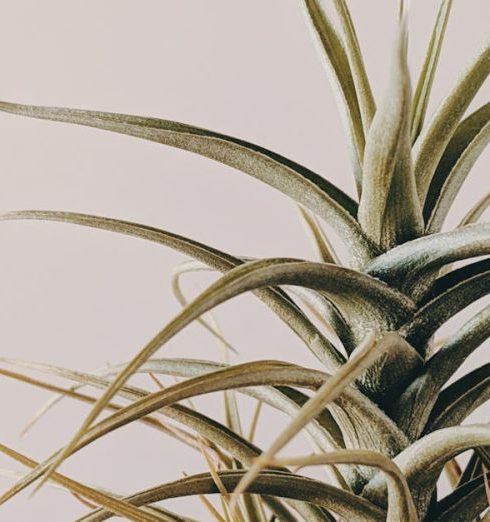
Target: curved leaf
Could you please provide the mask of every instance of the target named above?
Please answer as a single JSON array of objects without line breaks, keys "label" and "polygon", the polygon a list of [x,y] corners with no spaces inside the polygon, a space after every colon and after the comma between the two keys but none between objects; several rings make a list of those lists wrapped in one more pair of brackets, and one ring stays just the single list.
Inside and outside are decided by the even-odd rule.
[{"label": "curved leaf", "polygon": [[121,114],[52,107],[33,106],[4,102],[0,102],[0,111],[36,118],[87,126],[132,136],[183,149],[212,159],[242,171],[258,179],[291,197],[328,222],[345,241],[352,254],[361,261],[368,259],[375,253],[364,236],[355,218],[356,204],[352,199],[326,180],[308,169],[272,152],[251,143],[207,130],[172,121]]},{"label": "curved leaf", "polygon": [[[165,408],[160,413],[189,427],[198,433],[209,445],[208,449],[215,449],[215,444],[229,452],[236,459],[244,463],[249,463],[260,454],[260,450],[248,441],[219,423],[200,413],[180,405],[173,405]],[[110,385],[110,381],[93,375],[48,365],[3,359],[4,362],[33,369],[79,382],[82,384],[104,389]],[[21,374],[0,369],[0,374],[7,377],[87,403],[92,404],[96,402],[96,398],[34,379]],[[146,391],[133,387],[123,387],[117,394],[131,400],[137,400],[150,394]],[[148,416],[138,419],[146,424],[172,435],[172,431],[156,419]],[[274,512],[282,514],[280,503],[270,499],[264,499]],[[29,475],[20,479],[14,487],[16,493],[27,484]],[[197,441],[189,442],[181,439],[182,441],[200,451],[200,445]],[[114,411],[120,411],[123,407],[109,403],[107,408]],[[223,454],[218,454],[219,460],[223,460]],[[277,392],[280,396],[280,391],[272,390]]]},{"label": "curved leaf", "polygon": [[490,205],[490,191],[479,200],[477,202],[468,212],[464,217],[459,226],[461,227],[472,223],[476,223],[487,209]]},{"label": "curved leaf", "polygon": [[[318,389],[325,383],[328,376],[322,372],[273,361],[260,361],[253,363],[247,363],[205,374],[185,381],[142,398],[101,421],[86,432],[69,453],[78,450],[117,428],[151,413],[197,395],[230,389],[238,389],[253,386],[294,386]],[[399,452],[407,443],[406,439],[393,422],[360,393],[352,389],[346,388],[330,407],[334,417],[338,416],[349,419],[348,412],[352,413],[352,432],[346,431],[345,435],[354,446],[361,444],[389,455]],[[42,475],[59,456],[61,452],[57,452],[21,481],[0,497],[0,504],[12,497]],[[164,361],[165,368],[175,367],[173,371],[181,373],[185,368],[187,372],[199,371],[200,364],[209,371],[209,364],[197,362],[193,367],[186,361]],[[331,446],[323,448],[329,450]]]},{"label": "curved leaf", "polygon": [[437,166],[463,115],[490,72],[490,40],[482,50],[464,74],[450,94],[445,98],[442,104],[438,109],[426,129],[422,131],[414,147],[415,159],[414,167],[420,201],[424,203],[431,181]]},{"label": "curved leaf", "polygon": [[337,99],[344,125],[347,129],[353,169],[358,190],[360,191],[362,180],[362,164],[364,152],[365,140],[362,117],[360,112],[356,90],[347,54],[335,29],[328,18],[320,0],[304,0],[305,13],[312,26],[314,34],[321,50],[323,60],[327,67],[328,75]]},{"label": "curved leaf", "polygon": [[[438,478],[446,462],[463,452],[469,449],[490,444],[490,425],[481,425],[461,426],[442,429],[425,436],[407,448],[394,458],[394,462],[400,469],[406,478],[416,505],[419,510],[419,516],[424,516],[427,509]],[[363,495],[378,505],[386,505],[387,497],[386,478],[379,472],[370,482],[363,491]]]},{"label": "curved leaf", "polygon": [[[185,261],[176,266],[173,270],[171,285],[174,296],[175,296],[182,308],[188,305],[189,299],[187,299],[181,287],[180,280],[183,275],[189,273],[194,273],[200,271],[212,270],[212,268],[194,260],[189,261]],[[209,332],[210,332],[225,349],[237,354],[238,354],[237,350],[232,346],[222,334],[217,325],[215,320],[211,317],[207,319],[201,317],[196,320]]]},{"label": "curved leaf", "polygon": [[428,283],[441,267],[456,261],[490,254],[490,223],[468,225],[449,232],[439,233],[416,239],[399,246],[378,257],[366,267],[367,273],[384,281],[410,295],[420,299],[427,290]]},{"label": "curved leaf", "polygon": [[413,100],[412,111],[411,137],[413,143],[418,138],[423,125],[431,90],[444,38],[448,20],[452,5],[452,0],[442,0],[440,4],[436,19],[422,69],[418,81]]},{"label": "curved leaf", "polygon": [[[376,328],[391,330],[399,319],[411,313],[412,306],[410,301],[374,279],[354,271],[333,265],[303,262],[280,259],[271,259],[252,262],[237,267],[226,274],[199,296],[145,346],[116,378],[94,406],[75,435],[53,464],[41,483],[48,479],[51,472],[58,467],[66,456],[70,454],[76,444],[102,411],[107,403],[135,371],[160,348],[196,318],[229,299],[248,291],[267,286],[286,284],[298,285],[324,291],[344,307],[350,308],[350,314],[358,313],[360,332],[369,327],[375,321]],[[357,298],[357,303],[352,307],[352,300]]]},{"label": "curved leaf", "polygon": [[411,160],[410,123],[411,92],[407,58],[407,48],[408,40],[406,15],[404,11],[401,18],[400,26],[394,47],[389,84],[383,102],[376,112],[367,137],[363,168],[363,182],[358,214],[358,220],[366,234],[384,251],[421,235],[423,230],[422,213],[417,193]]},{"label": "curved leaf", "polygon": [[444,385],[470,354],[490,336],[490,305],[488,305],[460,328],[427,362],[421,374],[416,377],[392,407],[392,414],[400,427],[407,435],[410,440],[416,440],[423,430],[440,391]]},{"label": "curved leaf", "polygon": [[[97,216],[75,213],[52,211],[18,211],[0,214],[0,220],[6,221],[27,219],[65,222],[105,230],[135,237],[161,244],[169,247],[191,257],[220,272],[226,272],[244,262],[240,259],[188,238],[163,230],[135,223]],[[335,348],[290,300],[284,293],[277,289],[265,289],[257,289],[257,296],[267,304],[305,343],[315,355],[331,370],[337,368],[345,359]]]},{"label": "curved leaf", "polygon": [[433,176],[424,205],[424,216],[426,220],[426,233],[438,232],[442,227],[453,202],[471,169],[490,141],[490,101],[462,122],[457,128],[442,157]]},{"label": "curved leaf", "polygon": [[[173,519],[161,514],[140,509],[125,500],[120,500],[92,488],[84,485],[58,473],[53,473],[51,479],[73,492],[80,495],[88,500],[112,510],[115,513],[129,520],[137,522],[173,522]],[[38,465],[35,461],[0,443],[0,452],[29,467],[33,468]]]},{"label": "curved leaf", "polygon": [[[407,326],[403,327],[401,332],[409,343],[416,348],[419,352],[424,353],[426,344],[432,336],[443,324],[465,308],[490,292],[490,259],[485,259],[449,273],[435,282],[434,287],[438,286],[444,289],[436,294],[418,310]],[[465,276],[463,278],[457,276]]]},{"label": "curved leaf", "polygon": [[417,522],[418,518],[415,506],[405,478],[396,464],[384,455],[380,453],[364,450],[339,450],[320,455],[311,455],[304,457],[290,457],[275,459],[269,462],[270,465],[279,466],[289,466],[302,467],[316,465],[347,464],[358,464],[375,467],[379,469],[385,474],[388,492],[388,499],[387,522],[398,522],[402,521],[413,522]]},{"label": "curved leaf", "polygon": [[[361,522],[384,521],[384,511],[361,497],[349,493],[312,479],[295,475],[271,471],[261,473],[250,487],[249,492],[257,494],[275,496],[305,501],[317,506],[322,507],[337,513],[348,520],[355,520]],[[219,492],[210,474],[206,473],[188,477],[143,491],[125,499],[135,505],[146,505],[166,499],[199,494],[211,494]],[[219,476],[229,493],[233,490],[244,475],[244,471],[220,471]],[[99,511],[79,520],[83,522],[99,522],[105,520],[112,515],[106,511]]]},{"label": "curved leaf", "polygon": [[367,75],[360,47],[355,29],[346,0],[335,0],[333,2],[338,14],[342,29],[342,35],[345,46],[346,52],[351,69],[364,130],[364,134],[367,135],[370,126],[376,109],[375,103]]},{"label": "curved leaf", "polygon": [[301,218],[310,234],[315,249],[320,260],[327,263],[340,264],[339,260],[331,244],[325,234],[319,222],[313,214],[300,205],[297,205]]},{"label": "curved leaf", "polygon": [[[199,377],[220,370],[230,368],[223,364],[207,361],[191,359],[151,359],[142,365],[138,373],[149,374],[160,374],[169,376],[189,378]],[[54,375],[77,382],[81,385],[89,385],[104,389],[108,387],[110,383],[108,376],[117,374],[124,368],[125,364],[117,365],[106,368],[105,377],[67,369],[57,366],[11,359],[1,357],[0,361],[16,366],[38,371],[50,375]],[[295,390],[293,398],[291,389],[284,387],[277,388],[258,386],[237,389],[237,391],[254,398],[292,417],[296,415],[302,402],[300,398],[306,396]],[[344,447],[342,434],[337,424],[325,411],[306,430],[319,448],[323,451],[338,447]],[[352,407],[359,417],[375,418],[379,424],[384,417],[376,412],[376,407],[364,399],[363,406]],[[188,413],[193,416],[195,411],[169,405],[162,413],[167,416],[186,424],[185,414],[179,419],[179,414]],[[117,394],[133,400],[150,395],[146,391],[130,386],[124,386]],[[311,386],[320,379],[325,379],[325,373],[310,371]],[[350,408],[350,403],[355,401],[359,396],[361,405],[364,398],[360,395],[340,403],[339,408]],[[73,390],[65,391],[62,392],[70,396]],[[34,382],[30,378],[29,384],[40,385]],[[0,369],[0,373],[5,374],[6,370]],[[51,391],[56,391],[55,387],[51,387]],[[197,423],[200,416],[197,412]],[[191,426],[197,431],[196,425]],[[195,422],[192,418],[187,420]],[[141,421],[146,422],[145,417]]]},{"label": "curved leaf", "polygon": [[440,500],[430,514],[432,522],[445,522],[454,520],[460,522],[472,522],[488,507],[488,503],[483,476],[479,476],[459,487],[451,493]]},{"label": "curved leaf", "polygon": [[291,422],[273,441],[269,448],[258,457],[241,480],[234,493],[235,498],[247,491],[248,486],[252,483],[258,474],[276,454],[330,403],[340,396],[352,382],[381,356],[394,348],[397,344],[397,334],[386,334],[377,343],[374,334],[370,334],[359,346],[346,363],[330,379],[325,381],[317,391],[303,406],[298,414]]},{"label": "curved leaf", "polygon": [[441,391],[437,400],[433,407],[425,432],[430,432],[447,427],[458,425],[477,408],[490,399],[490,364],[487,364],[468,373]]}]

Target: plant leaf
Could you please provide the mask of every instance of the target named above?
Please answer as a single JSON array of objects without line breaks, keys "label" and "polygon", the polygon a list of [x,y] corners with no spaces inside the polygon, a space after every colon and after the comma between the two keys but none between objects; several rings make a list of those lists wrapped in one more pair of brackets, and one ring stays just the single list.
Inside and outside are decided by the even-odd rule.
[{"label": "plant leaf", "polygon": [[343,365],[331,379],[327,380],[303,406],[297,416],[274,440],[267,450],[257,458],[241,480],[234,492],[235,498],[247,491],[259,473],[276,454],[331,402],[335,400],[346,388],[350,384],[377,359],[391,348],[393,341],[393,334],[386,334],[378,343],[374,334],[370,334],[352,355],[350,359]]},{"label": "plant leaf", "polygon": [[[384,521],[384,511],[361,497],[352,494],[333,487],[322,482],[301,476],[273,471],[265,471],[258,476],[250,488],[249,492],[264,495],[269,495],[305,501],[315,506],[319,506],[335,512],[349,520],[355,520],[361,522]],[[124,499],[137,505],[146,505],[166,499],[199,494],[211,494],[216,493],[217,489],[212,478],[209,473],[205,473],[188,477],[143,491]],[[232,492],[244,474],[243,470],[235,471],[220,471],[219,476],[228,491]],[[111,515],[106,511],[100,511],[78,520],[85,522],[100,522],[107,519]],[[319,516],[306,520],[330,520]]]},{"label": "plant leaf", "polygon": [[431,518],[434,522],[446,522],[450,520],[456,520],[460,522],[473,522],[485,509],[488,505],[483,476],[481,475],[475,478],[459,487],[439,501],[430,514]]},{"label": "plant leaf", "polygon": [[310,311],[326,330],[336,336],[340,341],[343,347],[347,353],[351,353],[355,348],[355,336],[350,326],[337,307],[330,301],[323,296],[314,291],[299,287],[286,287],[287,294],[299,298],[305,310]]},{"label": "plant leaf", "polygon": [[443,386],[470,354],[490,336],[490,304],[465,323],[427,362],[421,374],[416,377],[392,407],[392,415],[402,430],[406,433],[410,440],[416,440],[423,430],[440,391]]},{"label": "plant leaf", "polygon": [[461,260],[490,254],[490,223],[468,225],[452,231],[439,233],[417,239],[401,245],[378,257],[366,267],[366,272],[374,277],[376,277],[416,299],[420,300],[426,292],[438,270],[445,265]]},{"label": "plant leaf", "polygon": [[321,51],[321,55],[326,66],[330,82],[337,98],[341,116],[348,135],[348,142],[351,155],[352,165],[357,187],[359,193],[362,182],[362,162],[364,153],[365,139],[362,118],[359,107],[355,84],[353,79],[348,57],[341,40],[326,14],[319,0],[304,0],[305,13],[312,26],[315,38]]},{"label": "plant leaf", "polygon": [[[180,279],[184,274],[212,270],[212,268],[194,260],[182,262],[174,268],[171,282],[173,293],[180,305],[183,307],[187,306],[189,301],[182,290],[180,283]],[[208,319],[202,317],[197,319],[198,322],[215,337],[218,342],[223,346],[226,354],[228,350],[238,355],[238,352],[222,334],[217,324],[215,319],[210,316]]]},{"label": "plant leaf", "polygon": [[490,192],[488,192],[470,209],[461,222],[459,226],[462,227],[468,224],[476,223],[487,209],[490,205]]},{"label": "plant leaf", "polygon": [[450,94],[446,97],[426,128],[420,135],[414,147],[415,161],[414,166],[418,192],[421,203],[424,203],[431,181],[437,166],[463,115],[490,72],[490,40],[484,47],[454,88]]},{"label": "plant leaf", "polygon": [[437,400],[434,405],[425,431],[428,433],[440,429],[460,424],[467,417],[477,408],[490,399],[490,364],[486,364],[468,373],[441,391]]},{"label": "plant leaf", "polygon": [[316,250],[318,256],[320,260],[326,263],[340,264],[339,260],[331,244],[328,240],[318,221],[315,216],[306,209],[300,205],[297,205],[298,210],[305,226],[310,233],[311,238]]},{"label": "plant leaf", "polygon": [[426,54],[425,59],[419,78],[415,92],[412,106],[411,129],[411,135],[412,143],[415,142],[422,128],[424,121],[430,95],[445,34],[448,20],[452,6],[452,0],[441,0],[439,8]]},{"label": "plant leaf", "polygon": [[346,0],[334,0],[334,5],[338,14],[342,29],[342,34],[346,52],[351,69],[364,130],[364,134],[367,135],[372,120],[376,109],[375,104],[370,85],[365,68],[364,62],[357,36],[350,12]]},{"label": "plant leaf", "polygon": [[185,124],[160,119],[112,113],[62,108],[33,106],[4,102],[0,102],[0,111],[41,119],[82,125],[132,136],[183,149],[212,159],[242,171],[281,191],[306,207],[330,224],[343,239],[355,258],[361,261],[371,258],[375,252],[364,236],[355,218],[357,205],[352,199],[322,177],[306,168],[263,148],[235,138]]},{"label": "plant leaf", "polygon": [[[396,456],[394,460],[406,478],[414,499],[415,503],[419,510],[419,516],[424,517],[438,478],[446,462],[463,452],[469,449],[490,444],[490,425],[479,424],[481,425],[460,426],[442,429],[431,433],[423,437]],[[386,480],[382,474],[378,473],[370,482],[363,491],[363,495],[378,505],[385,505],[387,500]]]},{"label": "plant leaf", "polygon": [[[124,500],[117,499],[90,487],[78,482],[58,473],[53,473],[51,479],[73,492],[80,495],[88,500],[111,510],[115,513],[129,520],[137,522],[151,522],[168,521],[173,522],[175,519],[170,518],[165,515],[147,511],[140,509]],[[0,443],[0,452],[21,463],[26,466],[33,468],[38,465],[35,461]]]},{"label": "plant leaf", "polygon": [[[161,410],[161,414],[184,424],[203,436],[212,444],[216,444],[227,451],[236,459],[245,463],[249,463],[260,454],[260,450],[249,442],[212,419],[198,412],[179,405],[174,404]],[[35,370],[73,380],[82,384],[104,389],[111,385],[109,380],[89,374],[49,365],[2,358],[3,362]],[[97,401],[94,397],[61,388],[8,370],[0,369],[0,374],[34,386],[60,394],[87,403],[92,404]],[[209,373],[210,367],[217,368],[223,368],[219,364],[200,361],[187,360],[181,361],[170,360],[170,364],[165,365],[165,361],[159,361],[157,370],[167,367],[174,368],[173,375],[181,375],[174,370],[183,364],[189,374],[204,367]],[[2,497],[1,504],[7,500],[27,486],[39,475],[38,471],[47,464],[43,463],[39,468],[22,478],[6,493]],[[284,410],[291,415],[297,412],[297,407],[292,413],[277,400],[282,394],[279,390],[271,389],[268,394],[262,394],[262,400],[274,407]],[[125,386],[117,394],[131,400],[136,400],[147,397],[149,393],[138,388]],[[325,445],[325,433],[317,434],[323,430],[310,430],[319,448],[328,449],[332,447],[327,441]],[[165,432],[165,426],[152,417],[140,417],[140,421]],[[273,499],[264,499],[274,512],[282,513],[280,502]],[[120,411],[123,407],[110,403],[106,407],[114,411]],[[199,451],[199,443],[189,444]],[[249,395],[261,394],[248,391]],[[271,395],[276,397],[276,401],[270,399]],[[241,391],[247,392],[247,388]]]},{"label": "plant leaf", "polygon": [[396,245],[415,238],[422,234],[423,228],[422,214],[418,198],[411,161],[410,124],[411,91],[407,59],[407,24],[406,15],[402,14],[392,60],[390,81],[383,102],[376,112],[367,139],[364,159],[362,193],[359,206],[358,220],[366,234],[383,250],[387,250]]},{"label": "plant leaf", "polygon": [[[146,345],[114,380],[110,387],[104,392],[87,416],[79,429],[51,466],[41,482],[40,486],[71,452],[83,435],[93,423],[113,396],[135,371],[160,348],[196,318],[229,299],[248,291],[262,287],[289,284],[309,287],[324,291],[341,302],[344,307],[349,307],[352,314],[358,312],[361,323],[359,326],[361,331],[373,320],[378,321],[377,328],[392,329],[391,322],[399,320],[400,314],[406,316],[411,310],[410,301],[374,279],[354,271],[333,265],[303,262],[280,259],[270,259],[251,262],[237,267],[229,272],[200,295]],[[352,301],[356,297],[359,303],[352,309]]]},{"label": "plant leaf", "polygon": [[[76,213],[49,211],[17,211],[0,214],[0,220],[8,221],[28,219],[64,222],[100,229],[136,237],[167,246],[193,258],[218,271],[225,272],[243,263],[242,260],[203,244],[167,231],[139,224],[108,218]],[[331,370],[337,368],[345,359],[335,348],[281,290],[264,288],[257,291],[257,295],[299,336],[316,356]]]},{"label": "plant leaf", "polygon": [[[279,362],[261,361],[254,363],[246,363],[196,377],[146,396],[124,408],[100,422],[85,433],[80,442],[73,448],[75,452],[117,428],[162,408],[168,408],[167,415],[172,411],[169,407],[177,402],[200,394],[259,385],[284,385],[304,387],[315,389],[319,388],[325,383],[328,376],[321,372]],[[351,435],[350,439],[355,448],[358,443],[387,454],[399,452],[408,442],[392,421],[360,393],[353,389],[346,388],[330,407],[333,415],[345,418],[348,413],[352,413],[352,430],[354,436],[347,431],[346,436]],[[42,475],[59,455],[57,452],[21,481],[0,497],[0,504],[9,499]],[[175,361],[169,360],[153,364],[152,372],[164,367],[168,373],[177,372],[194,372],[202,366],[209,371],[208,363],[179,360]],[[318,446],[326,450],[332,448],[332,443]],[[248,460],[251,455],[242,454],[241,459]],[[206,433],[207,438],[213,439],[213,433]],[[263,395],[264,403],[271,396]],[[63,370],[61,375],[67,375],[67,371]],[[258,396],[254,389],[254,396]],[[191,414],[198,415],[196,411]]]},{"label": "plant leaf", "polygon": [[290,457],[274,459],[269,461],[269,465],[278,466],[289,466],[302,467],[316,465],[347,464],[358,464],[375,467],[379,469],[385,474],[388,492],[388,501],[387,522],[398,522],[402,521],[413,522],[417,522],[418,518],[415,506],[407,483],[404,476],[396,464],[381,453],[364,450],[339,450],[320,455],[311,455],[304,457]]},{"label": "plant leaf", "polygon": [[490,101],[469,116],[458,126],[439,163],[430,184],[424,207],[424,216],[426,220],[426,233],[432,233],[437,232],[441,229],[453,202],[471,169],[490,141]]},{"label": "plant leaf", "polygon": [[[490,259],[485,259],[449,273],[435,282],[434,287],[440,286],[443,290],[431,296],[431,299],[420,308],[408,324],[402,328],[401,333],[411,345],[415,347],[420,353],[425,353],[426,344],[435,332],[448,320],[465,308],[490,292]],[[458,278],[460,271],[464,278]]]}]

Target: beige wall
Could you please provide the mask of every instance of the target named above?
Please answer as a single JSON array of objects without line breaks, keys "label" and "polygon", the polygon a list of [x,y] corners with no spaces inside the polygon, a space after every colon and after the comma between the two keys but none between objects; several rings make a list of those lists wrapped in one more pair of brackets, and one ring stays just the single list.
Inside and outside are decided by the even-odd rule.
[{"label": "beige wall", "polygon": [[[144,0],[66,1],[2,0],[0,23],[1,98],[28,103],[60,105],[157,116],[190,122],[260,143],[314,169],[350,192],[352,187],[342,131],[331,91],[306,29],[298,0]],[[285,197],[233,170],[183,152],[121,136],[90,130],[0,115],[0,209],[40,208],[74,210],[128,219],[166,228],[243,256],[311,256],[293,206]],[[161,247],[107,233],[54,224],[4,223],[0,224],[0,338],[1,354],[91,370],[112,362],[128,360],[179,309],[170,292],[170,271],[183,257]],[[71,459],[62,468],[71,477],[126,493],[204,469],[201,458],[172,440],[136,425],[119,431]],[[2,378],[0,382],[0,440],[39,460],[64,443],[86,413],[86,406],[65,402],[47,416],[26,438],[18,439],[18,431],[49,395]],[[315,365],[315,361],[282,323],[251,297],[240,298],[220,308],[217,315],[226,333],[241,353],[241,359],[278,358]],[[489,0],[455,0],[432,106],[445,94],[486,37],[490,8]],[[381,95],[387,71],[387,58],[396,9],[394,0],[350,0],[377,95]],[[46,488],[30,500],[25,493],[0,508],[0,521],[24,522],[36,519],[66,522],[86,511],[68,494]],[[418,71],[436,7],[436,0],[412,0],[410,59],[414,71]],[[179,336],[164,349],[167,355],[219,359],[219,351],[210,336],[195,325]],[[457,205],[453,224],[488,185],[488,153],[478,162]],[[200,503],[167,502],[168,507],[182,506],[187,515],[207,520]],[[266,443],[277,416],[267,411],[259,433],[259,442]],[[193,293],[202,288],[210,276],[190,277],[186,288]],[[212,414],[220,415],[217,401],[196,401]],[[0,458],[0,467],[23,469],[8,459]],[[11,481],[0,477],[0,487],[6,488]],[[304,442],[296,442],[296,451],[305,451]],[[488,98],[488,85],[477,102]]]}]

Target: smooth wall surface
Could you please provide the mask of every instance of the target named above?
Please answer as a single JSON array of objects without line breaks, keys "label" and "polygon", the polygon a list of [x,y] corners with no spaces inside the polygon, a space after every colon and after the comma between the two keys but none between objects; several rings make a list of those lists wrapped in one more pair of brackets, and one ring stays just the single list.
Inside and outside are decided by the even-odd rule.
[{"label": "smooth wall surface", "polygon": [[[62,0],[2,0],[0,24],[1,99],[37,104],[66,106],[154,116],[188,122],[256,142],[310,167],[352,194],[353,188],[343,131],[328,81],[305,23],[299,0],[114,0],[77,2]],[[183,234],[237,255],[314,257],[294,207],[286,197],[239,172],[182,151],[110,133],[0,114],[0,211],[29,208],[71,210],[142,222]],[[24,222],[0,224],[0,355],[93,371],[109,363],[127,361],[180,309],[169,287],[173,267],[186,258],[165,248],[138,240],[68,225]],[[72,457],[61,470],[72,478],[127,494],[190,473],[207,470],[200,456],[173,440],[138,424],[119,431]],[[3,377],[0,381],[0,441],[40,461],[65,443],[87,413],[87,406],[64,400],[21,439],[17,434],[51,395]],[[241,354],[237,360],[280,359],[316,366],[316,362],[284,324],[252,296],[244,296],[219,308],[216,315],[226,335]],[[489,0],[455,0],[430,109],[446,94],[488,36]],[[377,98],[383,96],[397,5],[393,0],[349,0]],[[8,522],[45,520],[65,522],[85,513],[87,509],[65,492],[47,487],[30,499],[25,493],[0,508],[0,520]],[[159,356],[220,359],[221,353],[214,340],[200,326],[191,326],[166,346]],[[434,0],[412,0],[410,62],[414,75],[419,71],[438,2]],[[454,225],[488,186],[488,152],[478,162],[457,202],[449,225]],[[258,444],[266,445],[274,430],[285,423],[282,417],[266,409],[258,431]],[[209,519],[198,501],[184,500],[164,504],[201,520]],[[193,296],[215,277],[205,273],[186,277],[184,287]],[[196,400],[210,414],[222,419],[220,396]],[[0,468],[24,472],[24,467],[0,456]],[[310,450],[300,438],[289,447],[296,453]],[[489,359],[481,348],[467,367]],[[248,425],[252,406],[244,400],[244,426]],[[477,98],[476,106],[490,97],[487,84]],[[13,479],[0,477],[1,489],[7,488]],[[147,376],[134,382],[155,386]],[[473,419],[487,420],[487,415],[480,411]]]}]

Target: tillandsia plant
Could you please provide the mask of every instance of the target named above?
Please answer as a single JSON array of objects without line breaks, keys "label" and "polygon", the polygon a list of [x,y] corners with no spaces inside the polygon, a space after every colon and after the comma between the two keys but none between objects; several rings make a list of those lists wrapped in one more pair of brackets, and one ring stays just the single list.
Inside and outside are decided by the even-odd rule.
[{"label": "tillandsia plant", "polygon": [[[427,108],[452,2],[441,0],[424,63],[413,94],[407,63],[407,5],[402,0],[386,92],[376,105],[346,0],[329,0],[338,23],[331,21],[322,0],[301,2],[325,59],[344,119],[358,195],[355,200],[317,173],[261,146],[190,125],[148,117],[0,102],[1,111],[29,117],[82,125],[120,133],[187,150],[233,167],[281,191],[296,202],[318,248],[321,262],[290,258],[242,259],[169,231],[104,217],[59,211],[19,210],[0,215],[3,221],[32,219],[64,222],[125,234],[168,246],[192,258],[175,272],[174,289],[183,310],[127,363],[115,365],[100,375],[41,364],[4,359],[0,374],[57,394],[41,414],[62,396],[93,405],[73,439],[44,462],[38,463],[1,444],[0,451],[32,469],[0,497],[1,505],[35,481],[52,481],[73,492],[91,508],[80,520],[95,522],[118,516],[137,521],[176,521],[191,520],[165,508],[165,499],[199,494],[214,520],[355,521],[474,521],[487,509],[490,432],[489,424],[462,425],[467,416],[490,397],[490,362],[448,384],[461,365],[490,335],[490,305],[482,309],[442,343],[434,341],[439,327],[490,291],[490,223],[478,222],[490,203],[490,192],[477,202],[457,228],[442,232],[442,226],[465,179],[490,138],[490,102],[467,115],[468,108],[490,72],[490,45],[485,45],[432,116],[427,117]],[[205,472],[123,496],[76,482],[57,471],[61,463],[79,450],[119,428],[138,420],[202,452]],[[189,359],[159,358],[161,348],[193,321],[200,321],[226,348],[232,349],[208,313],[219,304],[251,291],[288,325],[325,368],[323,372],[282,361],[266,360],[234,365]],[[291,419],[285,430],[278,430],[270,447],[260,449],[241,429],[235,391],[257,400],[256,425],[262,403],[286,413]],[[205,267],[224,274],[193,300],[187,302],[179,283],[182,274]],[[213,391],[225,393],[226,425],[182,402]],[[181,378],[176,384],[151,392],[127,383],[132,376],[140,372]],[[309,456],[279,458],[280,450],[300,431],[310,436],[314,450]],[[349,259],[341,261],[323,232],[321,219],[343,240]],[[67,389],[34,378],[12,365],[71,380]],[[324,465],[329,473],[326,480],[310,478],[301,471],[302,467]],[[451,492],[438,497],[438,482],[444,469],[451,479]],[[454,457],[470,449],[473,453],[463,471]],[[205,495],[219,492],[222,502],[219,510]],[[99,396],[82,391],[83,386],[102,390]]]}]

